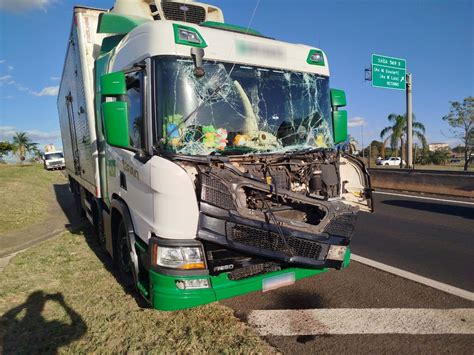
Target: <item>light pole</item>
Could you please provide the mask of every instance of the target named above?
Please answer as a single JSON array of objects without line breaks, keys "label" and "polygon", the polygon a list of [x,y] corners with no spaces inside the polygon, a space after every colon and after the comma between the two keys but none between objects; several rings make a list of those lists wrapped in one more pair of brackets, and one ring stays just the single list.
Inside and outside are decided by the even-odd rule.
[{"label": "light pole", "polygon": [[406,96],[407,118],[407,162],[408,168],[413,168],[413,156],[412,152],[413,140],[413,131],[412,133],[413,125],[412,102],[412,74],[407,72],[406,77]]}]

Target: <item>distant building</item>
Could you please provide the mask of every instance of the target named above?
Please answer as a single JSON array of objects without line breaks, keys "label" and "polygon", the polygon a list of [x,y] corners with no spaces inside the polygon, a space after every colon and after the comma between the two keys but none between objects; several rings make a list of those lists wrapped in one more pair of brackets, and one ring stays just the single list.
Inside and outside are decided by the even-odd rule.
[{"label": "distant building", "polygon": [[429,151],[433,151],[432,152],[443,149],[447,149],[450,150],[450,148],[449,144],[445,143],[432,143],[428,145]]},{"label": "distant building", "polygon": [[56,150],[55,146],[53,144],[49,144],[45,146],[44,149],[44,150],[46,153],[51,152],[55,152]]}]

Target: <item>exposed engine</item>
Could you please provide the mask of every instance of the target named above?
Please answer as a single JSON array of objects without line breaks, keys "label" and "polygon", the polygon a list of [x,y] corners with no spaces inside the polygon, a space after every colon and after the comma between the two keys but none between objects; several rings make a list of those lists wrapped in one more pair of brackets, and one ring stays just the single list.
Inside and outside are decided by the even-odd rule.
[{"label": "exposed engine", "polygon": [[324,201],[338,196],[340,188],[336,153],[322,151],[317,153],[272,157],[249,157],[243,156],[223,162],[219,161],[212,164],[203,166],[199,165],[196,186],[199,200],[227,210],[236,210],[242,216],[252,219],[263,220],[269,223],[278,224],[306,231],[313,226],[318,226],[330,212],[333,205]]},{"label": "exposed engine", "polygon": [[[236,268],[238,262],[252,270],[274,268],[275,264],[267,265],[270,260],[280,260],[283,264],[294,263],[314,266],[323,265],[330,244],[348,245],[354,229],[357,209],[338,199],[340,191],[338,157],[336,152],[318,151],[309,153],[295,153],[291,154],[227,157],[213,157],[204,162],[185,162],[181,163],[194,179],[201,212],[198,238],[208,243],[208,261],[216,273]],[[235,255],[225,257],[234,260],[229,264],[223,263],[222,255],[228,255],[227,248],[233,249]],[[224,246],[223,250],[215,245]]]}]

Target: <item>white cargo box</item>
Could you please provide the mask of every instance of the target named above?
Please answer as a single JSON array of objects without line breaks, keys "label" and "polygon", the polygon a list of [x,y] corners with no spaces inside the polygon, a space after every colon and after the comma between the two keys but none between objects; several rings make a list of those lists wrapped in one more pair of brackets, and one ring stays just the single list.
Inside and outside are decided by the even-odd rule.
[{"label": "white cargo box", "polygon": [[95,196],[100,197],[100,187],[96,130],[94,103],[94,62],[100,50],[100,46],[105,35],[96,33],[99,15],[107,10],[79,7],[75,7],[72,26],[66,56],[57,102],[62,140],[67,172],[85,188]]}]

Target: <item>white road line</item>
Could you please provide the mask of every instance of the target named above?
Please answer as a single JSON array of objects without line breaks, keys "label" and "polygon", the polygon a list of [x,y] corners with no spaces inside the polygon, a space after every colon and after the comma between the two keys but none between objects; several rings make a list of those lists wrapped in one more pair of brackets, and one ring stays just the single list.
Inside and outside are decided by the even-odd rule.
[{"label": "white road line", "polygon": [[405,194],[393,193],[391,192],[377,191],[372,192],[375,194],[390,195],[396,196],[413,198],[418,199],[430,200],[444,202],[459,204],[474,205],[474,202],[462,201],[456,200],[442,199],[438,198],[421,196]]},{"label": "white road line", "polygon": [[418,275],[410,272],[387,265],[355,254],[351,254],[351,260],[379,269],[384,271],[410,280],[419,283],[423,284],[428,286],[442,291],[474,302],[474,293],[469,291],[465,290],[443,283]]},{"label": "white road line", "polygon": [[261,335],[287,336],[328,334],[343,335],[350,334],[474,334],[474,309],[396,309],[381,308],[377,309],[336,309],[284,310],[255,310],[250,312],[248,319],[249,324]]}]

